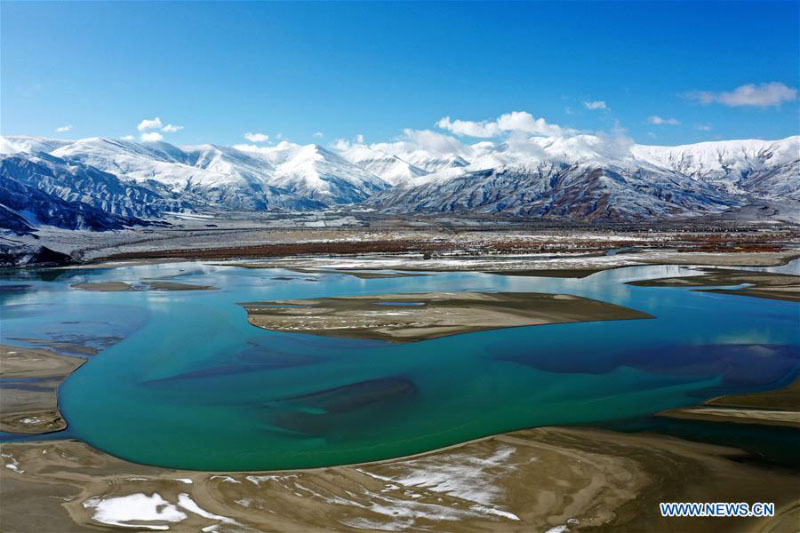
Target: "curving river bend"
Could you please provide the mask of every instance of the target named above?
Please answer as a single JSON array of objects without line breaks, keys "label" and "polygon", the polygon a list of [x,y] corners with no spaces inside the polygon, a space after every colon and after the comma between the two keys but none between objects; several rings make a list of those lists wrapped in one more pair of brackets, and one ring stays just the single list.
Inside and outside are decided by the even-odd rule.
[{"label": "curving river bend", "polygon": [[[26,289],[2,292],[2,342],[24,344],[43,339],[103,345],[122,339],[95,356],[65,381],[60,390],[60,405],[71,435],[109,453],[139,463],[202,470],[260,470],[302,468],[368,461],[409,455],[500,432],[541,425],[611,424],[675,407],[694,405],[721,394],[780,387],[800,374],[800,303],[678,289],[625,286],[626,281],[694,274],[688,267],[644,266],[604,271],[582,279],[520,277],[473,273],[437,273],[422,277],[363,279],[341,274],[307,274],[188,262],[170,264],[15,273],[0,280],[0,284],[26,284]],[[656,319],[534,326],[473,333],[405,344],[272,332],[249,325],[240,302],[364,294],[469,290],[567,293],[610,302],[653,314]],[[86,292],[70,287],[77,282],[136,281],[151,278],[215,286],[219,290],[175,292]],[[797,260],[783,270],[797,271]]]}]

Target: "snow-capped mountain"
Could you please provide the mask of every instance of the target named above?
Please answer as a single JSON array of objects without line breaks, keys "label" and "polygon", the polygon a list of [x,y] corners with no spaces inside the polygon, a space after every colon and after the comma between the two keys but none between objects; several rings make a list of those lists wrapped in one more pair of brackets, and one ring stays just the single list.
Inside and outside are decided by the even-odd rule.
[{"label": "snow-capped mountain", "polygon": [[[486,141],[433,151],[410,143],[346,144],[338,150],[283,142],[273,146],[238,145],[233,147],[207,145],[178,147],[164,142],[137,142],[99,138],[66,141],[32,137],[0,137],[0,226],[25,231],[45,223],[71,228],[110,229],[164,216],[175,211],[191,212],[316,210],[360,202],[379,211],[395,213],[489,213],[571,220],[642,220],[721,213],[738,207],[769,206],[781,213],[800,209],[800,135],[776,141],[724,141],[672,147],[637,145],[626,139],[591,135],[509,138],[501,142]],[[23,209],[26,194],[36,209]]]},{"label": "snow-capped mountain", "polygon": [[380,210],[391,212],[443,213],[456,212],[495,213],[578,220],[636,220],[719,213],[758,201],[800,199],[800,153],[797,136],[778,141],[731,141],[675,147],[659,147],[628,144],[623,140],[588,135],[556,138],[535,137],[516,143],[481,142],[470,147],[469,164],[462,166],[445,168],[418,179],[413,185],[401,186],[372,197],[367,204]]},{"label": "snow-capped mountain", "polygon": [[33,155],[20,154],[0,156],[0,165],[4,185],[13,181],[69,203],[82,203],[109,214],[127,218],[157,218],[163,212],[169,210],[177,210],[181,207],[178,202],[171,202],[149,189],[133,183],[121,181],[115,176],[79,162],[67,160],[43,153]]},{"label": "snow-capped mountain", "polygon": [[389,187],[388,183],[366,170],[348,161],[341,156],[316,144],[304,146],[284,141],[273,147],[238,146],[238,149],[261,159],[274,167],[271,177],[271,183],[304,198],[310,199],[329,206],[334,205],[360,202],[372,195]]},{"label": "snow-capped mountain", "polygon": [[0,155],[18,153],[20,152],[33,153],[41,152],[48,153],[60,147],[71,143],[73,141],[68,141],[38,137],[26,136],[17,136],[13,137],[0,137]]},{"label": "snow-capped mountain", "polygon": [[733,193],[755,194],[764,198],[792,198],[800,201],[800,136],[794,136],[778,141],[751,140],[706,142],[697,144],[669,147],[636,145],[631,151],[638,159],[679,172],[692,178],[717,185]]},{"label": "snow-capped mountain", "polygon": [[18,233],[29,233],[35,226],[50,225],[68,229],[84,229],[100,231],[125,227],[144,223],[143,218],[159,217],[162,199],[153,193],[140,187],[123,185],[116,177],[93,168],[77,164],[69,164],[58,158],[43,154],[29,157],[14,155],[0,157],[0,222],[2,226]]},{"label": "snow-capped mountain", "polygon": [[391,185],[406,184],[413,182],[417,178],[432,172],[418,167],[396,156],[365,145],[354,145],[346,148],[341,152],[342,157],[359,167],[379,177]]},{"label": "snow-capped mountain", "polygon": [[401,213],[413,212],[422,213],[502,213],[522,216],[584,221],[603,220],[628,220],[669,217],[673,215],[704,212],[721,212],[738,204],[704,184],[687,185],[685,177],[675,173],[661,173],[646,169],[635,169],[611,166],[573,165],[562,162],[545,161],[530,166],[508,165],[488,169],[471,171],[446,179],[434,179],[413,187],[395,189],[373,197],[368,203],[386,212]]},{"label": "snow-capped mountain", "polygon": [[187,147],[183,149],[163,142],[143,143],[97,138],[79,140],[54,150],[53,155],[72,161],[78,161],[118,176],[121,180],[134,182],[165,194],[194,208],[217,207],[241,210],[287,209],[318,209],[326,206],[307,197],[295,195],[271,183],[275,169],[269,162],[232,148],[207,145]]}]

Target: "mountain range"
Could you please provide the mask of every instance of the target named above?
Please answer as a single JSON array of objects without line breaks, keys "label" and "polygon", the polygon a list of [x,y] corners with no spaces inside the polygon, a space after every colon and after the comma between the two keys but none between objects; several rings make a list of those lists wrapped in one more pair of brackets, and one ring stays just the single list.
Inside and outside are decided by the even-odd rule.
[{"label": "mountain range", "polygon": [[354,205],[386,213],[440,214],[444,213],[516,216],[569,221],[642,221],[732,213],[751,206],[767,207],[776,219],[797,221],[800,210],[800,135],[776,141],[751,140],[719,141],[680,146],[649,146],[600,135],[576,135],[569,137],[533,137],[432,149],[398,143],[371,145],[345,143],[334,148],[285,142],[272,146],[239,145],[232,147],[206,145],[178,147],[164,142],[137,142],[96,137],[71,141],[19,136],[0,137],[0,227],[22,234],[43,225],[99,231],[147,224],[179,212],[266,211],[296,212]]}]

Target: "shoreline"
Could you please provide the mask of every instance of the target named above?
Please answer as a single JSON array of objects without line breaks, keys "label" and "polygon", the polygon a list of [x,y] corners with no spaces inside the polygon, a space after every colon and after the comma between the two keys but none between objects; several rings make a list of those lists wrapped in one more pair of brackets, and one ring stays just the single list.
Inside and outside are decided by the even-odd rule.
[{"label": "shoreline", "polygon": [[[0,493],[9,503],[4,521],[23,516],[28,505],[51,510],[49,517],[35,518],[40,530],[48,530],[47,520],[64,520],[81,527],[108,527],[100,510],[124,503],[126,498],[163,498],[162,506],[187,517],[178,521],[135,519],[116,524],[139,529],[229,527],[243,531],[259,531],[261,516],[273,516],[283,530],[317,530],[333,524],[344,530],[370,530],[402,524],[409,529],[490,529],[494,531],[547,530],[554,528],[582,528],[670,531],[679,523],[686,530],[750,531],[756,528],[774,531],[800,517],[800,499],[790,491],[797,469],[739,461],[748,453],[737,448],[697,442],[653,432],[628,433],[585,427],[540,427],[491,435],[420,453],[376,461],[304,469],[227,472],[180,470],[131,463],[96,449],[77,438],[0,442],[3,484]],[[655,516],[658,497],[665,501],[771,501],[777,502],[779,515],[771,520],[700,520],[660,519]],[[470,488],[455,488],[440,480],[405,486],[404,479],[437,479],[437,472],[448,471],[448,479],[462,479],[473,463],[482,464]],[[730,478],[759,480],[751,484],[730,484]],[[30,496],[30,502],[13,496],[18,491]],[[549,508],[535,498],[549,498]],[[351,275],[355,269],[330,272]],[[360,490],[365,491],[359,499],[351,495]],[[555,478],[564,485],[548,485]],[[37,350],[12,346],[11,350]]]},{"label": "shoreline", "polygon": [[0,357],[2,361],[0,374],[0,431],[29,435],[49,434],[67,429],[67,423],[60,411],[58,391],[63,381],[86,362],[85,358],[61,354],[42,348],[33,349],[9,344],[0,344]]},{"label": "shoreline", "polygon": [[[484,437],[441,449],[390,460],[309,469],[230,472],[212,472],[177,470],[134,464],[116,458],[76,440],[2,444],[3,477],[14,486],[24,486],[30,496],[68,490],[74,494],[61,502],[51,499],[48,508],[62,508],[76,525],[104,525],[105,517],[93,511],[108,501],[108,507],[138,494],[158,495],[162,504],[197,513],[184,512],[183,526],[239,523],[243,531],[258,530],[262,517],[279,518],[288,530],[334,527],[347,530],[370,530],[396,522],[398,514],[407,518],[402,529],[439,528],[449,531],[479,527],[499,531],[517,531],[520,527],[542,530],[565,525],[610,528],[622,527],[653,531],[669,531],[681,522],[687,531],[717,530],[706,520],[661,519],[657,514],[657,500],[728,499],[732,501],[775,501],[779,515],[771,519],[712,519],[721,531],[751,531],[753,526],[786,522],[797,516],[799,498],[791,492],[797,471],[740,463],[741,450],[648,433],[630,434],[583,427],[543,427]],[[149,530],[163,523],[145,515],[124,525]],[[730,486],[730,476],[758,478],[758,483]],[[456,478],[437,478],[440,471],[451,472]]]},{"label": "shoreline", "polygon": [[[716,443],[703,443],[649,431],[631,433],[591,427],[548,426],[494,434],[432,450],[382,460],[300,469],[255,471],[206,471],[175,469],[130,462],[92,447],[78,438],[0,442],[0,492],[7,504],[0,511],[6,524],[25,514],[26,505],[50,510],[45,515],[63,528],[64,520],[81,527],[111,525],[101,508],[115,509],[131,497],[175,509],[184,518],[176,523],[156,520],[147,512],[125,514],[117,524],[144,530],[176,526],[198,530],[204,527],[234,525],[237,531],[262,531],[262,517],[279,517],[283,530],[314,530],[332,527],[350,531],[366,531],[394,524],[399,516],[410,516],[401,529],[518,531],[520,527],[545,531],[557,527],[615,529],[666,533],[681,523],[681,531],[752,531],[756,525],[772,532],[800,518],[800,497],[794,492],[797,468],[743,460],[759,457],[741,449]],[[657,515],[657,501],[775,501],[777,516],[767,519],[664,519]],[[783,388],[742,395],[751,403],[764,404],[764,397],[784,398]],[[730,479],[757,479],[758,483],[730,484]],[[15,491],[24,491],[25,499],[14,498]]]}]

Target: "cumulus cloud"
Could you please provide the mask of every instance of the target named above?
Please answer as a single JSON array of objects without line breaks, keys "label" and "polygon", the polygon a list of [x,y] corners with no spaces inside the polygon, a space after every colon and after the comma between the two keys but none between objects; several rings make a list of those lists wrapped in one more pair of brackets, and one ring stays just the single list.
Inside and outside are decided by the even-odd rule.
[{"label": "cumulus cloud", "polygon": [[439,128],[451,131],[457,135],[485,138],[497,137],[512,132],[521,132],[534,135],[549,136],[559,136],[569,132],[554,124],[549,124],[544,118],[535,118],[529,113],[521,111],[516,111],[504,114],[492,121],[472,121],[456,119],[452,119],[448,116],[441,119],[436,124]]},{"label": "cumulus cloud", "polygon": [[339,139],[335,140],[332,146],[337,150],[341,151],[345,151],[352,147],[352,143],[344,139]]},{"label": "cumulus cloud", "polygon": [[152,119],[145,119],[141,121],[137,127],[138,131],[145,131],[155,129],[160,129],[163,127],[163,123],[159,117]]},{"label": "cumulus cloud", "polygon": [[796,101],[798,91],[780,82],[770,82],[766,83],[742,85],[731,91],[725,92],[698,91],[687,93],[688,97],[706,105],[713,103],[719,103],[731,107],[749,106],[754,107],[779,107],[782,103]]},{"label": "cumulus cloud", "polygon": [[133,135],[126,135],[121,138],[122,140],[131,141],[135,140],[135,136]]},{"label": "cumulus cloud", "polygon": [[368,145],[344,139],[338,139],[331,145],[335,150],[345,151],[351,148],[361,146],[367,146],[371,149],[394,155],[405,154],[419,150],[438,155],[463,154],[468,151],[467,147],[454,137],[430,130],[422,130],[404,129],[402,135],[397,137],[394,141],[375,143]]},{"label": "cumulus cloud", "polygon": [[153,119],[143,119],[137,127],[138,131],[145,132],[152,130],[160,130],[167,133],[173,133],[181,130],[185,127],[169,123],[165,125],[160,117],[156,117]]},{"label": "cumulus cloud", "polygon": [[648,123],[655,125],[663,125],[676,126],[681,124],[681,122],[674,118],[663,118],[659,116],[650,116],[648,119]]},{"label": "cumulus cloud", "polygon": [[447,153],[460,153],[463,149],[463,144],[453,137],[429,130],[421,130],[405,129],[403,133],[402,141],[411,145],[415,148],[425,150],[434,153],[446,154]]},{"label": "cumulus cloud", "polygon": [[66,125],[59,127],[57,127],[55,131],[60,133],[65,132],[71,131],[73,127],[70,123],[70,125]]},{"label": "cumulus cloud", "polygon": [[251,142],[256,143],[261,143],[269,141],[270,137],[269,135],[262,133],[258,133],[248,132],[243,135],[245,139]]},{"label": "cumulus cloud", "polygon": [[607,110],[609,109],[605,101],[587,101],[583,103],[586,108],[590,110]]},{"label": "cumulus cloud", "polygon": [[363,144],[364,142],[364,135],[359,133],[355,137],[355,141],[359,144]]},{"label": "cumulus cloud", "polygon": [[313,134],[313,137],[317,138],[321,138],[325,135],[320,131],[318,131]]},{"label": "cumulus cloud", "polygon": [[143,133],[140,137],[143,142],[154,142],[161,141],[164,136],[159,133],[154,131],[152,132]]},{"label": "cumulus cloud", "polygon": [[696,126],[696,129],[700,131],[711,131],[712,128],[710,124],[700,124]]},{"label": "cumulus cloud", "polygon": [[594,136],[581,136],[577,137],[586,142],[588,147],[608,157],[622,159],[626,158],[631,155],[631,150],[635,143],[634,139],[628,135],[626,130],[620,125],[619,121],[615,121],[614,128],[608,132],[599,132]]}]

